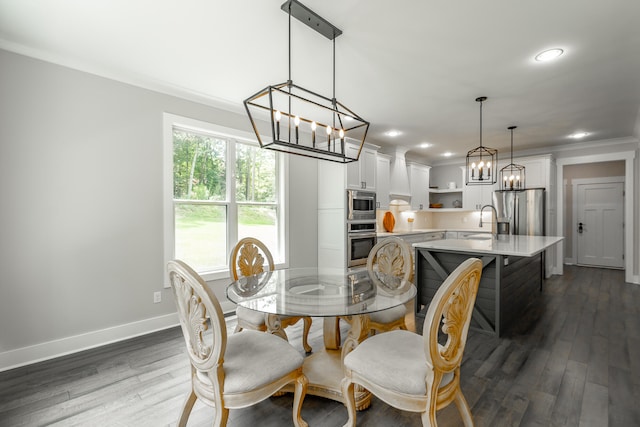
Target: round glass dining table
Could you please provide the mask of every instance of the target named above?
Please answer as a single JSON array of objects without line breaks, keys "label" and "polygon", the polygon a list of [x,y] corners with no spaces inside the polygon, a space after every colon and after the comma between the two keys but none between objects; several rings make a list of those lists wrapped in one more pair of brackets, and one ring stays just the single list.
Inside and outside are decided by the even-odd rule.
[{"label": "round glass dining table", "polygon": [[[403,304],[407,305],[407,325],[415,326],[415,305],[416,287],[410,282],[363,269],[354,271],[335,269],[297,268],[264,272],[254,276],[243,277],[227,286],[227,296],[229,300],[243,307],[264,313],[268,331],[286,338],[286,334],[280,328],[279,316],[307,316],[323,318],[324,348],[305,358],[304,371],[309,380],[308,393],[343,402],[340,384],[343,377],[342,364],[344,357],[369,335],[369,313],[392,308]],[[367,390],[359,389],[356,393],[356,405],[359,410],[369,407],[371,397]],[[339,319],[346,321],[350,326],[347,337],[341,342]]]}]

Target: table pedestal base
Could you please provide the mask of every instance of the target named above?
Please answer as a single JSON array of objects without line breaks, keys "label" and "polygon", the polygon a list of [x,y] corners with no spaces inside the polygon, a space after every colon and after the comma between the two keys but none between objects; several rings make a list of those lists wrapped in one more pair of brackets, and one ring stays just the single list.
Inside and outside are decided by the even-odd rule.
[{"label": "table pedestal base", "polygon": [[[344,376],[342,360],[344,356],[345,349],[339,347],[340,337],[337,318],[324,318],[324,328],[325,348],[306,357],[303,366],[303,370],[309,381],[307,388],[307,394],[330,399],[344,403],[341,387],[341,382]],[[368,316],[353,316],[346,320],[352,325],[346,342],[350,341],[356,345],[346,346],[352,348],[363,340],[363,331],[368,331]],[[356,384],[355,391],[355,398],[356,410],[360,411],[368,408],[371,403],[371,393]],[[293,393],[293,386],[287,386],[281,390]],[[365,328],[361,328],[365,322]]]}]

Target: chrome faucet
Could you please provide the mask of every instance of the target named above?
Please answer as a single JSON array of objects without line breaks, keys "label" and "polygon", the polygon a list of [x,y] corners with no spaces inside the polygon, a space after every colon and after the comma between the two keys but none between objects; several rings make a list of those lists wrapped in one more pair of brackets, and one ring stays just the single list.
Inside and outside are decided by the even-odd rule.
[{"label": "chrome faucet", "polygon": [[483,213],[484,208],[488,207],[492,209],[495,215],[496,223],[496,229],[495,233],[492,229],[492,237],[497,240],[498,238],[497,226],[498,220],[497,212],[496,208],[492,205],[483,205],[481,209],[480,214],[479,227],[483,227],[482,213]]}]

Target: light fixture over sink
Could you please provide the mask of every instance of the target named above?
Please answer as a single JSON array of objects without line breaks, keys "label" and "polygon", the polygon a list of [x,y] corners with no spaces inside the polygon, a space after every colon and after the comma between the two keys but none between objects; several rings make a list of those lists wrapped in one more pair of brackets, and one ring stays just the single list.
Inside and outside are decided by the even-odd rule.
[{"label": "light fixture over sink", "polygon": [[[288,0],[280,8],[289,14],[289,77],[286,82],[268,86],[245,100],[244,105],[259,143],[263,148],[341,163],[348,163],[358,160],[369,128],[369,123],[339,102],[335,96],[335,39],[343,32],[296,0]],[[291,78],[291,20],[292,16],[324,36],[333,41],[333,96],[328,98],[294,84]],[[359,144],[357,150],[345,150],[346,140]]]},{"label": "light fixture over sink", "polygon": [[518,126],[512,126],[508,127],[511,133],[511,163],[500,170],[500,174],[501,190],[518,190],[526,188],[525,185],[525,168],[524,166],[513,163],[513,130]]},{"label": "light fixture over sink", "polygon": [[466,157],[466,185],[490,185],[496,183],[496,178],[497,174],[494,169],[497,164],[497,158],[498,150],[491,148],[482,146],[482,106],[487,97],[476,97],[476,101],[480,103],[480,146],[469,151]]}]

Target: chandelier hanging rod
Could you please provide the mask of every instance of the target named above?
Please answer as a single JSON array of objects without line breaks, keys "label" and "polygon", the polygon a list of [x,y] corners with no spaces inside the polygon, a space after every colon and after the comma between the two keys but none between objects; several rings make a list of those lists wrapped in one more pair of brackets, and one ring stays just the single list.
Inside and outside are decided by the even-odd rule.
[{"label": "chandelier hanging rod", "polygon": [[510,130],[511,134],[511,150],[510,163],[513,164],[513,130],[518,127],[516,126],[511,126],[507,129]]},{"label": "chandelier hanging rod", "polygon": [[479,133],[480,131],[479,139],[480,147],[482,147],[482,118],[483,102],[487,100],[487,97],[483,97],[485,96],[476,98],[476,102],[480,102],[480,122]]}]

